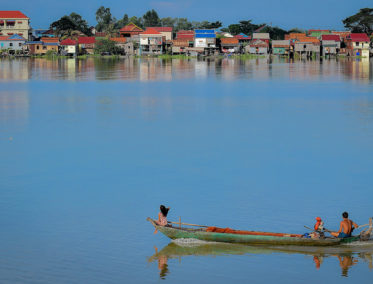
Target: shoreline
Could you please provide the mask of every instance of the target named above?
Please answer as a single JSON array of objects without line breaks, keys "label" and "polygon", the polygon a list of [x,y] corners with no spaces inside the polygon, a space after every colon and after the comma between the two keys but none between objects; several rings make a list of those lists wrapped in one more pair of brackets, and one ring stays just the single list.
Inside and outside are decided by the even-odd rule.
[{"label": "shoreline", "polygon": [[162,60],[179,59],[187,60],[194,59],[233,59],[246,60],[255,59],[276,58],[287,59],[295,61],[309,60],[326,59],[370,59],[370,57],[356,56],[339,55],[331,56],[323,56],[301,57],[297,56],[293,58],[287,56],[267,54],[268,55],[257,54],[234,54],[226,55],[218,54],[220,55],[198,56],[174,55],[167,54],[157,55],[114,55],[101,55],[87,54],[85,55],[72,56],[54,55],[30,55],[6,55],[0,56],[0,60],[5,59],[17,59],[21,58],[38,59],[46,59],[50,60],[65,59],[78,59],[78,60],[94,58],[95,59],[138,59],[164,59]]}]

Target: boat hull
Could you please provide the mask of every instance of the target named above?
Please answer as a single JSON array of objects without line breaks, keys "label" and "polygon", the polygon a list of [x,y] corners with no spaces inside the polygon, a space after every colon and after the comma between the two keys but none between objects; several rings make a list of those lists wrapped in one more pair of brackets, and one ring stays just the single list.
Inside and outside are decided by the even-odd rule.
[{"label": "boat hull", "polygon": [[225,233],[209,232],[202,230],[196,229],[178,228],[170,226],[158,226],[152,219],[148,218],[148,221],[150,221],[156,229],[171,239],[195,239],[212,242],[217,242],[236,243],[254,245],[288,245],[311,246],[333,246],[356,241],[359,240],[359,237],[354,237],[343,239],[335,238],[317,239],[294,237],[264,236],[266,235],[245,235]]}]

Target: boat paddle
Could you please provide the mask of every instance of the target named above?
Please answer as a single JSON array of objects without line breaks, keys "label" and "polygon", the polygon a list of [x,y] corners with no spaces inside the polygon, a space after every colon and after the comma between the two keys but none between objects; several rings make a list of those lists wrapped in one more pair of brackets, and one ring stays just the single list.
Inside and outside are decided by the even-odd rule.
[{"label": "boat paddle", "polygon": [[[315,230],[307,226],[303,226],[306,228],[314,232],[315,232]],[[324,231],[329,233],[333,232],[325,228],[323,228]],[[335,236],[331,235],[332,238],[337,238]]]}]

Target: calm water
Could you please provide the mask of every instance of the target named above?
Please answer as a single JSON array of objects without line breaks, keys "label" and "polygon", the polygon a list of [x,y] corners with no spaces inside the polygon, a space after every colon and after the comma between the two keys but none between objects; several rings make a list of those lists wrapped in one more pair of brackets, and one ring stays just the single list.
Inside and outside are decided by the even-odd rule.
[{"label": "calm water", "polygon": [[357,224],[366,224],[373,213],[373,61],[334,60],[290,62],[264,59],[243,61],[228,59],[203,61],[142,59],[128,60],[0,60],[0,283],[222,283],[226,282],[283,283],[370,283],[373,275],[373,244],[324,249],[310,249],[291,247],[254,247],[234,245],[195,243],[172,243],[162,234],[153,235],[154,230],[145,218],[157,215],[159,204],[171,206],[169,219],[195,223],[243,229],[305,233],[304,225],[312,226],[317,215],[324,218],[328,229],[337,229],[341,213],[346,210]]}]

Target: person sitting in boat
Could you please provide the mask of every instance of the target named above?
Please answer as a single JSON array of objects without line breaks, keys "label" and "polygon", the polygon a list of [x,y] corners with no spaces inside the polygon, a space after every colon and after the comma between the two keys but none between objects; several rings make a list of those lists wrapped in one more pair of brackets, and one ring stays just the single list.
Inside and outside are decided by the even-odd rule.
[{"label": "person sitting in boat", "polygon": [[[160,205],[160,211],[158,215],[158,220],[155,220],[155,223],[160,226],[166,226],[168,224],[167,217],[168,212],[170,209],[170,207],[166,208],[164,205]],[[155,229],[154,233],[155,233],[159,232]]]},{"label": "person sitting in boat", "polygon": [[314,226],[314,230],[320,232],[324,231],[323,230],[323,226],[324,224],[321,218],[319,217],[314,218],[316,219],[316,224]]},{"label": "person sitting in boat", "polygon": [[358,228],[358,225],[354,222],[352,220],[348,219],[348,213],[346,212],[345,211],[342,215],[343,219],[340,224],[340,227],[338,232],[330,232],[331,235],[340,238],[346,238],[351,237],[351,235],[352,231],[356,228]]}]

